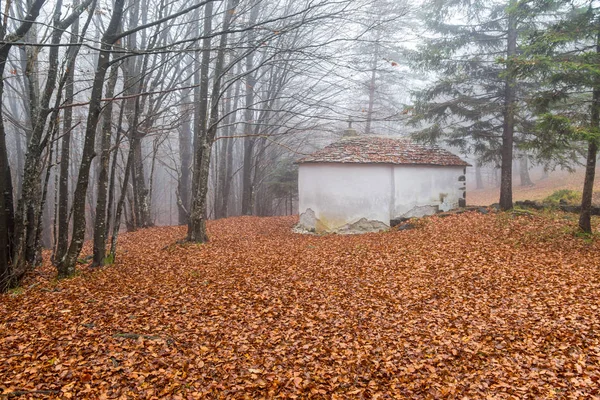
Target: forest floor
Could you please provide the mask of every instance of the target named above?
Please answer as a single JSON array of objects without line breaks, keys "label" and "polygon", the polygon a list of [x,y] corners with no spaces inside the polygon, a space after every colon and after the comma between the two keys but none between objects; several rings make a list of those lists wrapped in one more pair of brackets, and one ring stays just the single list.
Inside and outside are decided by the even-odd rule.
[{"label": "forest floor", "polygon": [[97,270],[83,269],[77,277],[57,282],[50,266],[41,267],[22,287],[0,298],[0,398],[151,398],[359,398],[600,398],[600,241],[596,238],[578,235],[575,214],[467,213],[444,218],[434,217],[421,220],[415,229],[358,235],[302,235],[290,233],[296,217],[240,217],[209,222],[210,243],[202,245],[176,243],[186,235],[184,227],[159,227],[122,235],[117,264]]},{"label": "forest floor", "polygon": [[[548,177],[543,179],[540,171],[531,172],[531,178],[534,184],[531,186],[520,186],[518,175],[513,180],[513,201],[532,200],[541,200],[547,197],[557,190],[567,189],[581,192],[583,187],[584,177],[584,169],[581,168],[575,172],[559,171],[551,172]],[[483,189],[475,189],[474,179],[468,182],[467,195],[467,204],[474,205],[488,206],[499,202],[499,187],[489,183],[485,182]],[[600,167],[596,173],[600,177]],[[600,196],[598,196],[597,202],[600,201]]]}]

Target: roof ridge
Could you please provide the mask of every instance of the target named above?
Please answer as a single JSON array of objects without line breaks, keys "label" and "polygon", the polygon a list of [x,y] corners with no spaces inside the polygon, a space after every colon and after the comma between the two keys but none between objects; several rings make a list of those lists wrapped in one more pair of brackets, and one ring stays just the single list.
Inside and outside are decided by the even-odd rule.
[{"label": "roof ridge", "polygon": [[471,165],[451,152],[438,146],[429,146],[414,142],[411,138],[401,137],[363,136],[346,137],[330,144],[308,156],[297,161],[297,163],[371,163],[418,165],[464,166]]}]

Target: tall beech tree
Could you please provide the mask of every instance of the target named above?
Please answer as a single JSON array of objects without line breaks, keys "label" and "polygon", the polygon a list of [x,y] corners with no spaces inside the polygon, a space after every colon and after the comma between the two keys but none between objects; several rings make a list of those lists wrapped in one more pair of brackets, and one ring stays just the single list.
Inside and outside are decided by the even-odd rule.
[{"label": "tall beech tree", "polygon": [[[29,107],[32,124],[28,139],[22,187],[15,215],[12,217],[12,186],[10,174],[6,177],[7,182],[3,182],[5,204],[3,219],[7,229],[3,230],[9,237],[10,249],[10,258],[5,261],[5,275],[2,285],[6,287],[18,283],[22,276],[35,264],[38,253],[42,226],[41,219],[47,191],[46,186],[49,180],[49,171],[46,175],[44,188],[42,188],[42,177],[43,155],[57,128],[57,123],[53,120],[52,127],[46,130],[48,117],[53,111],[49,104],[54,96],[56,105],[60,102],[60,95],[66,79],[60,79],[58,96],[55,96],[56,85],[59,78],[59,45],[63,34],[93,1],[87,0],[73,8],[72,12],[62,19],[62,1],[56,2],[50,39],[47,75],[43,89],[40,94],[37,90],[37,78],[29,80]],[[40,12],[43,2],[32,2],[28,15],[14,34],[4,38],[5,27],[3,23],[1,29],[4,41],[0,55],[2,65],[0,74],[3,74],[9,52],[13,42],[19,40],[25,36]],[[30,72],[36,69],[31,64],[37,62],[37,56],[29,59],[26,70]],[[0,160],[6,157],[5,141],[0,147]],[[0,126],[0,136],[5,140],[4,126]],[[6,171],[11,174],[7,161],[0,161],[0,165],[6,163]],[[46,159],[51,163],[51,154]],[[55,120],[58,113],[54,112]]]},{"label": "tall beech tree", "polygon": [[89,182],[89,173],[94,155],[94,149],[96,134],[96,130],[102,110],[102,96],[105,77],[110,65],[110,59],[111,49],[115,42],[121,37],[117,35],[121,22],[125,0],[115,0],[111,18],[102,38],[101,50],[98,59],[91,94],[82,157],[76,186],[74,191],[73,210],[73,228],[72,237],[67,252],[58,262],[57,268],[59,277],[65,277],[71,275],[75,270],[75,263],[81,251],[85,237],[86,218],[85,213],[85,200]]},{"label": "tall beech tree", "polygon": [[[206,129],[199,129],[195,138],[195,154],[193,174],[193,198],[190,213],[187,237],[189,241],[198,242],[206,242],[208,238],[206,231],[206,205],[211,152],[218,128],[222,79],[225,72],[225,53],[228,42],[228,32],[231,22],[234,17],[239,0],[229,0],[225,11],[223,15],[222,30],[214,68],[214,76],[211,95],[210,115],[207,121]],[[203,100],[208,104],[208,98]]]},{"label": "tall beech tree", "polygon": [[[96,132],[102,109],[102,98],[104,82],[107,72],[111,64],[110,57],[113,47],[117,41],[128,36],[187,14],[215,0],[208,0],[197,3],[158,19],[132,27],[126,31],[118,32],[122,20],[125,0],[115,0],[110,20],[102,37],[100,50],[91,91],[81,164],[74,193],[73,208],[73,231],[69,247],[66,254],[58,261],[57,266],[59,277],[64,277],[73,273],[77,259],[81,251],[85,237],[86,220],[85,209],[85,196],[88,190],[90,170],[95,153],[94,149],[96,137]],[[133,122],[129,133],[135,135],[134,131],[137,127],[137,122]],[[135,147],[131,142],[130,146],[135,152]],[[140,116],[137,111],[133,117]],[[115,240],[111,239],[114,247]],[[127,169],[126,173],[131,170]]]},{"label": "tall beech tree", "polygon": [[[63,119],[62,124],[63,128],[60,149],[60,163],[59,167],[58,188],[57,221],[56,222],[57,235],[54,258],[59,258],[63,256],[67,250],[69,233],[69,174],[71,147],[71,140],[73,125],[73,109],[72,105],[74,100],[75,70],[77,56],[93,15],[93,13],[89,13],[88,18],[83,28],[80,33],[79,26],[79,21],[77,18],[72,24],[69,43],[71,45],[67,52],[67,58],[66,69],[64,77],[64,100]],[[95,9],[97,1],[93,1],[89,8]],[[79,7],[79,0],[74,0],[73,7]]]},{"label": "tall beech tree", "polygon": [[[12,180],[6,144],[6,134],[3,113],[0,108],[0,291],[15,284],[14,273],[12,266],[13,258],[12,254],[14,242],[14,213]],[[3,98],[4,88],[4,75],[9,53],[13,45],[26,35],[37,18],[45,0],[38,0],[32,3],[25,18],[13,33],[7,33],[6,17],[0,23],[0,39],[2,43],[0,47],[0,103],[4,104]]]},{"label": "tall beech tree", "polygon": [[[256,74],[254,60],[255,56],[255,52],[251,52],[246,56],[245,63],[246,72],[245,77],[245,99],[244,122],[244,153],[242,177],[242,215],[251,215],[253,211],[254,188],[252,176],[253,168],[253,156],[256,139],[253,135],[254,117],[255,112],[254,107],[256,87]],[[258,1],[252,1],[249,19],[249,24],[254,25],[259,16],[260,6]],[[256,38],[256,33],[250,32],[247,36],[248,47],[255,46]]]},{"label": "tall beech tree", "polygon": [[[164,214],[165,202],[188,224],[188,240],[206,242],[206,218],[236,214],[289,212],[295,201],[271,184],[272,168],[306,143],[293,135],[331,124],[340,116],[329,115],[345,90],[344,73],[338,73],[337,53],[350,47],[338,44],[357,40],[341,26],[360,10],[367,10],[368,1],[222,0],[199,0],[189,4],[179,0],[112,0],[107,3],[94,0],[75,0],[71,4],[30,0],[7,3],[1,23],[0,51],[2,79],[0,98],[6,97],[0,121],[0,261],[1,291],[17,283],[38,262],[42,243],[53,247],[52,259],[61,279],[74,273],[85,240],[93,239],[92,266],[100,266],[115,260],[117,241],[123,216],[129,230],[150,226]],[[172,140],[180,142],[169,161],[164,155]],[[178,184],[177,196],[164,196],[176,180]],[[19,53],[9,51],[17,43]],[[105,254],[110,235],[110,251]]]}]

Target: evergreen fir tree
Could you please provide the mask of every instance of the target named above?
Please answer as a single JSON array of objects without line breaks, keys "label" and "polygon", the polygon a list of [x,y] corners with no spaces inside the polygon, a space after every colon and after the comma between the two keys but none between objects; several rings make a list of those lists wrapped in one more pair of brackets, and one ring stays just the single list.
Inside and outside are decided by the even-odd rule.
[{"label": "evergreen fir tree", "polygon": [[433,35],[415,57],[416,64],[436,74],[436,79],[428,88],[416,94],[413,123],[418,124],[425,122],[431,124],[415,134],[416,139],[427,142],[436,142],[440,140],[465,152],[475,154],[479,162],[501,165],[500,207],[504,210],[512,208],[512,167],[514,142],[524,138],[532,126],[524,99],[534,85],[528,80],[517,80],[517,57],[519,53],[519,33],[532,28],[536,15],[536,6],[530,2],[513,0],[501,1],[432,0],[426,4],[424,18],[427,27]]},{"label": "evergreen fir tree", "polygon": [[535,30],[529,35],[528,46],[518,62],[517,71],[520,76],[537,78],[544,90],[540,90],[532,100],[536,113],[539,117],[538,127],[539,137],[535,147],[549,154],[555,154],[557,149],[573,147],[582,142],[587,144],[586,168],[579,225],[584,232],[591,232],[591,208],[597,155],[600,138],[600,2],[594,1],[585,2],[571,1],[566,2],[544,1],[546,7],[564,7],[560,18],[546,25],[544,29]]}]

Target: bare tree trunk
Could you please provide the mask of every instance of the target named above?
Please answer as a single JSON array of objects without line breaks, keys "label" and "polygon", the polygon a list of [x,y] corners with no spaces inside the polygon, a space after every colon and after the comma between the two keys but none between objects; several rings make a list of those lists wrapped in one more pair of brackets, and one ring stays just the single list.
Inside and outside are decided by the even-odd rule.
[{"label": "bare tree trunk", "polygon": [[[101,154],[98,175],[96,213],[93,242],[93,259],[92,266],[96,267],[105,265],[106,247],[107,201],[108,193],[108,188],[110,149],[112,133],[112,123],[113,101],[109,101],[103,111],[103,116],[102,131],[100,143]],[[106,97],[110,99],[114,96],[115,88],[118,76],[118,67],[115,63],[111,68],[107,85],[106,93]]]},{"label": "bare tree trunk", "polygon": [[[242,176],[242,215],[252,215],[254,206],[253,208],[254,189],[252,180],[254,163],[253,158],[255,139],[252,135],[253,133],[253,127],[254,113],[253,109],[256,81],[255,75],[252,71],[254,67],[254,53],[252,52],[246,56],[246,88],[245,97],[244,128],[244,152]],[[258,2],[254,1],[252,4],[252,8],[249,19],[249,25],[255,24],[258,18],[259,10]],[[253,31],[248,32],[248,41],[249,47],[254,46],[255,36]]]},{"label": "bare tree trunk", "polygon": [[152,226],[152,223],[150,213],[149,190],[145,182],[145,175],[144,171],[142,147],[141,148],[142,140],[140,132],[136,129],[133,142],[134,152],[133,178],[135,203],[137,208],[137,222],[139,227],[147,227]]},{"label": "bare tree trunk", "polygon": [[[63,131],[61,145],[59,188],[58,221],[58,231],[55,255],[54,259],[61,259],[65,254],[68,246],[69,224],[68,218],[69,208],[69,186],[68,182],[69,176],[70,151],[73,109],[69,106],[73,103],[74,91],[74,72],[75,58],[76,50],[72,48],[73,55],[67,66],[65,90],[65,106],[63,117]],[[79,33],[79,24],[77,19],[72,26],[70,40],[70,44],[75,45],[77,42],[77,36]],[[75,7],[79,5],[79,1],[75,0],[73,4]]]},{"label": "bare tree trunk", "polygon": [[220,140],[225,142],[220,145],[221,153],[219,159],[219,165],[217,169],[219,173],[217,185],[217,191],[219,194],[215,206],[215,218],[225,218],[227,215],[227,207],[230,189],[232,156],[233,138],[230,138],[232,131],[232,127],[235,121],[236,111],[238,102],[239,88],[239,83],[235,88],[235,95],[233,88],[229,88],[226,95],[225,117],[224,121],[225,127],[225,132],[224,134],[227,138]]},{"label": "bare tree trunk", "polygon": [[503,131],[502,140],[502,153],[501,176],[500,199],[499,203],[502,210],[508,210],[513,207],[512,194],[512,170],[513,142],[515,119],[516,91],[516,81],[514,71],[514,65],[515,61],[513,59],[516,55],[517,36],[516,23],[516,11],[512,9],[516,7],[516,0],[510,0],[508,18],[507,55],[507,63],[505,91]]},{"label": "bare tree trunk", "polygon": [[[255,140],[255,138],[246,136],[243,141],[244,145],[244,152],[242,176],[242,183],[243,187],[242,192],[242,215],[252,215],[254,206],[254,189],[252,180],[254,164],[253,159]],[[250,125],[247,121],[244,125]]]},{"label": "bare tree trunk", "polygon": [[[34,46],[23,46],[24,52],[26,57],[25,61],[24,78],[25,85],[29,102],[27,106],[31,120],[32,128],[31,130],[27,131],[27,144],[31,141],[33,132],[40,109],[38,107],[38,103],[40,99],[39,62],[39,48]],[[25,40],[26,42],[33,43],[37,43],[37,28],[34,24],[27,34]],[[62,1],[58,0],[57,5],[62,5]]]},{"label": "bare tree trunk", "polygon": [[[11,277],[12,273],[10,265],[11,263],[12,245],[14,230],[14,214],[13,197],[12,180],[8,158],[6,143],[5,131],[2,113],[2,107],[0,107],[0,293],[9,288],[12,283]],[[2,100],[4,83],[3,74],[10,47],[6,44],[0,47],[0,100]],[[4,28],[2,25],[2,32],[0,36],[4,40]]]},{"label": "bare tree trunk", "polygon": [[229,137],[226,144],[226,164],[224,172],[224,180],[222,192],[221,202],[221,214],[224,218],[230,215],[228,213],[228,208],[230,197],[232,181],[233,175],[232,177],[233,155],[233,148],[235,139]]},{"label": "bare tree trunk", "polygon": [[[50,49],[48,57],[48,71],[43,91],[38,103],[38,98],[31,98],[32,108],[34,103],[36,112],[31,112],[35,120],[28,145],[23,178],[23,189],[17,210],[15,228],[15,245],[13,255],[13,274],[17,281],[26,273],[29,267],[35,264],[39,240],[39,232],[45,194],[41,184],[42,155],[49,141],[53,129],[44,135],[47,118],[51,111],[49,104],[55,90],[58,73],[58,45],[63,32],[78,19],[83,10],[92,2],[88,0],[85,4],[78,7],[64,20],[60,20],[62,1],[58,1],[55,7],[53,29],[51,35],[51,41],[53,45]],[[37,89],[31,89],[31,94],[37,95]],[[62,86],[58,93],[57,103],[59,102]],[[27,67],[34,71],[36,67]],[[35,85],[35,78],[30,82]]]},{"label": "bare tree trunk", "polygon": [[118,161],[119,149],[122,143],[122,127],[125,107],[122,101],[120,108],[119,118],[116,130],[117,134],[116,133],[115,145],[112,158],[109,182],[108,201],[107,210],[105,238],[109,238],[110,226],[112,220],[113,214],[115,190],[115,180]]},{"label": "bare tree trunk", "polygon": [[[266,204],[269,200],[263,190],[261,190],[260,181],[263,178],[264,170],[261,166],[266,148],[266,140],[263,138],[258,138],[256,142],[257,143],[256,147],[253,172],[253,187],[258,188],[255,192],[253,201],[253,205],[256,210],[258,216],[266,216],[270,212],[266,209],[270,206]],[[266,121],[268,112],[262,113],[265,118],[260,121]]]},{"label": "bare tree trunk", "polygon": [[85,201],[89,180],[89,173],[94,153],[95,136],[101,110],[101,101],[105,76],[109,66],[110,52],[112,45],[118,38],[116,34],[122,18],[124,0],[115,0],[113,11],[110,21],[102,38],[102,43],[94,78],[90,100],[83,152],[77,182],[74,193],[73,208],[73,235],[67,253],[59,262],[57,266],[59,277],[67,277],[75,271],[75,264],[83,245],[86,224],[85,215]]},{"label": "bare tree trunk", "polygon": [[148,188],[148,204],[150,223],[153,227],[154,223],[154,219],[150,211],[152,208],[152,203],[154,182],[154,178],[156,163],[158,152],[160,145],[160,137],[156,137],[153,142],[153,146],[151,162],[150,173]]},{"label": "bare tree trunk", "polygon": [[379,56],[380,46],[379,42],[380,38],[380,33],[381,32],[377,31],[377,37],[374,45],[375,47],[375,52],[373,55],[373,61],[371,67],[371,77],[369,83],[369,95],[367,117],[365,129],[365,134],[367,135],[371,133],[371,128],[373,116],[373,112],[375,99],[376,89],[377,68]]},{"label": "bare tree trunk", "polygon": [[[178,221],[180,225],[186,225],[189,221],[190,200],[191,190],[191,182],[192,154],[192,146],[191,111],[186,103],[182,110],[182,121],[179,130],[179,152],[181,163],[181,169],[177,189]],[[186,95],[181,99],[188,103],[191,103],[191,99]]]},{"label": "bare tree trunk", "polygon": [[[14,222],[14,211],[13,198],[12,179],[8,162],[3,120],[0,113],[0,292],[6,291],[12,284],[11,257],[13,246]],[[3,49],[0,52],[0,77],[3,71],[6,59]],[[3,86],[3,79],[0,79],[0,99],[2,98]],[[8,48],[6,54],[8,53]]]},{"label": "bare tree trunk", "polygon": [[211,104],[211,110],[208,128],[204,137],[196,137],[196,143],[198,148],[201,152],[196,154],[201,156],[194,165],[194,181],[196,189],[193,200],[187,238],[190,241],[202,243],[208,241],[206,229],[206,220],[205,216],[210,162],[210,155],[218,127],[219,117],[219,101],[221,97],[221,82],[224,69],[225,54],[228,38],[227,33],[232,18],[239,0],[228,0],[227,9],[224,14],[222,28],[224,33],[221,36],[214,69],[214,80],[212,89]]},{"label": "bare tree trunk", "polygon": [[531,179],[529,174],[529,170],[528,161],[527,155],[524,154],[519,160],[519,168],[520,182],[520,186],[534,186],[534,184]]},{"label": "bare tree trunk", "polygon": [[128,192],[128,182],[130,174],[131,167],[133,162],[133,148],[130,146],[126,163],[124,171],[121,193],[118,201],[116,210],[115,215],[115,219],[113,223],[113,229],[111,239],[110,253],[109,258],[114,262],[116,259],[116,249],[118,236],[120,228],[121,217],[124,210],[126,197]]},{"label": "bare tree trunk", "polygon": [[[22,135],[17,131],[15,134],[16,159],[17,163],[16,168],[16,172],[13,168],[14,178],[14,194],[15,198],[19,198],[21,194],[22,180],[22,173],[24,166],[24,158],[25,152],[23,149],[23,140]],[[16,101],[12,99],[6,99],[12,115],[19,115],[20,111],[19,107]],[[31,119],[26,116],[26,120],[30,121]],[[26,130],[28,128],[23,128]]]},{"label": "bare tree trunk", "polygon": [[[79,29],[79,19],[75,20],[71,28],[70,42],[71,46],[67,51],[67,61],[65,74],[63,79],[65,94],[63,120],[63,126],[60,157],[58,185],[58,203],[57,236],[55,250],[53,257],[54,261],[61,259],[66,253],[68,245],[69,233],[69,171],[71,159],[71,135],[74,128],[73,123],[73,110],[71,106],[74,99],[74,75],[76,59],[81,47],[81,42],[92,20],[93,13],[89,13],[88,19],[85,23],[81,32],[81,39],[77,40],[80,34]],[[90,6],[91,10],[96,8],[96,0],[93,0]],[[75,0],[72,5],[76,8],[79,8],[79,0]]]},{"label": "bare tree trunk", "polygon": [[[203,48],[200,66],[196,65],[197,72],[195,78],[196,89],[194,93],[194,100],[195,104],[194,113],[194,171],[201,161],[204,151],[200,138],[206,137],[207,125],[209,76],[211,40],[213,12],[213,6],[211,2],[205,9],[203,24],[203,33],[204,37],[202,45]],[[192,192],[194,197],[198,189],[197,186],[198,182],[193,178],[192,187]]]},{"label": "bare tree trunk", "polygon": [[[2,107],[0,107],[0,291],[4,291],[17,282],[13,276],[12,259],[14,232],[14,217],[13,194],[12,180],[6,144],[6,133],[4,125],[4,118],[2,114]],[[46,0],[36,0],[29,9],[28,13],[14,33],[6,36],[6,27],[2,21],[0,21],[0,37],[4,42],[0,47],[0,104],[4,104],[3,98],[4,86],[4,72],[9,53],[12,45],[23,37],[30,29],[37,18],[41,8]]]},{"label": "bare tree trunk", "polygon": [[221,202],[220,197],[221,193],[219,184],[220,180],[221,171],[222,171],[219,167],[221,166],[221,162],[220,162],[223,149],[224,142],[216,140],[213,145],[212,158],[210,164],[210,168],[209,177],[212,177],[213,186],[212,197],[212,206],[207,212],[207,218],[211,219],[211,218],[215,219],[219,218],[217,214],[218,211],[217,206]]},{"label": "bare tree trunk", "polygon": [[[142,148],[142,140],[144,135],[136,124],[133,128],[132,142],[130,144],[134,150],[134,156],[132,170],[132,180],[134,199],[134,206],[136,227],[147,227],[152,225],[150,214],[149,190],[146,186],[144,168]],[[133,93],[138,94],[142,92],[145,86],[145,77],[149,57],[145,55],[142,62],[136,64],[133,58],[127,63],[130,75]],[[141,10],[142,25],[146,22],[148,9],[139,2],[131,0],[131,6],[132,6],[129,17],[129,23],[131,27],[135,26],[139,22]],[[132,49],[147,45],[144,32],[142,30],[142,36],[141,43],[137,43],[137,34],[134,33],[128,37],[128,47]],[[136,114],[133,118],[140,122],[140,116]],[[142,111],[144,107],[137,107],[138,112]],[[135,102],[143,101],[136,97]]]},{"label": "bare tree trunk", "polygon": [[[47,146],[47,152],[46,173],[44,179],[39,207],[37,212],[39,216],[37,222],[34,247],[35,251],[35,265],[41,264],[42,258],[41,250],[42,244],[42,234],[44,230],[44,210],[46,205],[47,195],[52,169],[54,165],[52,160],[55,156],[54,151],[54,146]],[[50,127],[52,143],[57,138],[59,129],[59,124],[58,117],[59,113],[56,111],[52,114]],[[48,227],[50,224],[46,224]]]},{"label": "bare tree trunk", "polygon": [[223,187],[223,196],[221,196],[221,213],[224,218],[229,216],[229,202],[231,195],[231,186],[233,182],[233,146],[235,143],[235,139],[231,138],[227,140],[227,149],[226,151],[227,157],[225,169],[225,181]]},{"label": "bare tree trunk", "polygon": [[[211,41],[213,11],[213,7],[210,3],[205,9],[203,24],[203,44],[202,57],[198,75],[194,76],[197,87],[195,92],[194,139],[194,154],[192,188],[192,195],[188,225],[188,240],[198,242],[205,242],[209,239],[206,234],[205,218],[206,210],[206,194],[208,190],[208,181],[211,143],[208,142],[207,134],[208,91]],[[215,71],[215,80],[219,78],[217,74],[221,71]]]},{"label": "bare tree trunk", "polygon": [[[591,222],[591,213],[596,164],[598,149],[598,138],[593,138],[589,140],[583,191],[582,196],[581,211],[579,219],[579,226],[585,233],[592,233]],[[590,126],[596,132],[600,126],[600,82],[597,77],[593,89],[593,93],[591,111]],[[596,54],[600,54],[600,31],[596,38]]]},{"label": "bare tree trunk", "polygon": [[[595,176],[596,162],[598,150],[598,144],[592,139],[588,144],[588,150],[583,190],[582,194],[581,213],[579,219],[579,225],[582,230],[587,233],[592,233],[591,222],[591,210],[593,194],[593,189]],[[594,96],[595,100],[593,101],[596,103],[594,107],[598,108],[600,105],[600,98],[595,91]]]},{"label": "bare tree trunk", "polygon": [[475,165],[476,183],[476,189],[482,189],[484,188],[482,176],[481,171],[481,164],[478,160]]}]

